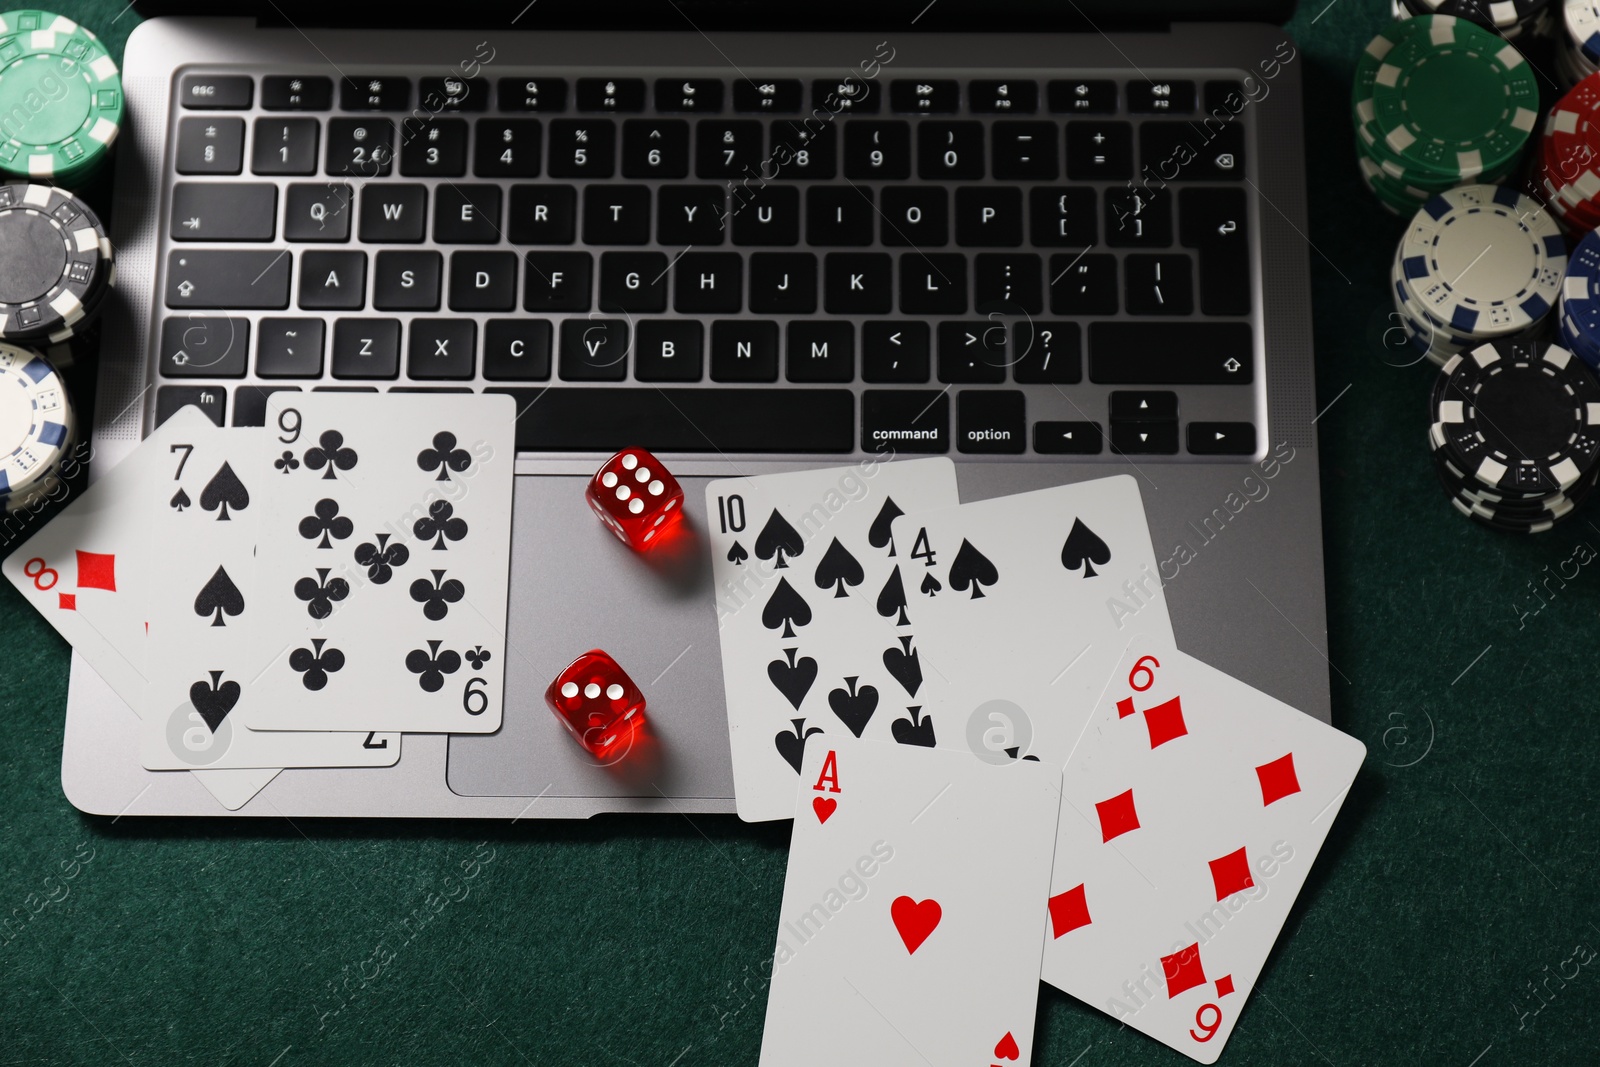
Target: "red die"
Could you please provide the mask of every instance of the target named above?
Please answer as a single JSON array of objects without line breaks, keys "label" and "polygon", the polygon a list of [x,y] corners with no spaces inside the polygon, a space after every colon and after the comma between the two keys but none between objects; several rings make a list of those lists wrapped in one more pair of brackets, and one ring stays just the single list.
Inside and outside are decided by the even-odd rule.
[{"label": "red die", "polygon": [[605,651],[593,649],[580,656],[556,677],[545,692],[546,702],[557,717],[581,745],[594,756],[606,759],[619,758],[628,752],[633,735],[643,726],[646,701],[636,684]]},{"label": "red die", "polygon": [[652,546],[681,515],[683,492],[674,477],[653,455],[642,449],[633,448],[619,452],[604,463],[587,486],[586,498],[598,517],[626,544],[635,551],[642,551]]}]

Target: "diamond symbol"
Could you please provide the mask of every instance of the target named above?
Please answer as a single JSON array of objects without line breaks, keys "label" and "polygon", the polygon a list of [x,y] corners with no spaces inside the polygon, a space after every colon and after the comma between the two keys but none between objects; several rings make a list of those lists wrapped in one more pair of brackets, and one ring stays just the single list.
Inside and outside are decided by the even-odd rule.
[{"label": "diamond symbol", "polygon": [[1278,759],[1257,767],[1256,771],[1261,786],[1264,806],[1269,805],[1287,796],[1300,792],[1301,787],[1298,781],[1291,752]]},{"label": "diamond symbol", "polygon": [[1103,836],[1103,841],[1107,842],[1140,826],[1133,799],[1132,788],[1105,801],[1098,802],[1095,806],[1101,825]]},{"label": "diamond symbol", "polygon": [[1199,944],[1195,943],[1188,947],[1170,955],[1161,958],[1163,972],[1167,982],[1169,999],[1206,981],[1199,953]]},{"label": "diamond symbol", "polygon": [[1049,898],[1048,905],[1053,937],[1058,938],[1073,930],[1089,924],[1091,919],[1087,908],[1084,885],[1080,884],[1074,888]]},{"label": "diamond symbol", "polygon": [[1216,893],[1216,899],[1220,901],[1255,885],[1253,881],[1245,848],[1241,846],[1235,851],[1219,858],[1209,861],[1209,865]]}]

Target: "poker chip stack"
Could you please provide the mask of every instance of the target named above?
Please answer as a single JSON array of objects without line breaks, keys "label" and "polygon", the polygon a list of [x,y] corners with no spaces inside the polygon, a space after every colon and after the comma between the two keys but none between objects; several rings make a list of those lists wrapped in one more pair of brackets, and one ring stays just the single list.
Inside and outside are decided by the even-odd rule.
[{"label": "poker chip stack", "polygon": [[0,342],[0,501],[6,512],[38,507],[70,472],[78,430],[72,405],[58,369],[37,352]]},{"label": "poker chip stack", "polygon": [[1590,232],[1577,246],[1569,259],[1558,306],[1558,321],[1561,343],[1575,354],[1592,370],[1600,370],[1600,233]]},{"label": "poker chip stack", "polygon": [[1600,464],[1600,383],[1566,348],[1533,340],[1501,340],[1480,345],[1447,360],[1431,391],[1429,440],[1437,473],[1455,508],[1476,521],[1507,533],[1539,533],[1570,514],[1593,490]]},{"label": "poker chip stack", "polygon": [[1402,19],[1433,14],[1456,16],[1482,27],[1510,42],[1549,34],[1555,25],[1554,0],[1395,0],[1395,16]]},{"label": "poker chip stack", "polygon": [[1564,0],[1562,7],[1563,35],[1562,46],[1555,50],[1556,71],[1565,85],[1573,85],[1600,70],[1600,0]]},{"label": "poker chip stack", "polygon": [[64,342],[83,335],[94,323],[114,284],[114,257],[111,244],[98,218],[82,201],[64,189],[31,183],[0,184],[0,341],[37,347]]},{"label": "poker chip stack", "polygon": [[1435,194],[1465,184],[1494,184],[1512,175],[1537,121],[1539,98],[1536,76],[1516,48],[1491,31],[1452,15],[1430,14],[1388,24],[1367,46],[1358,61],[1352,101],[1358,160],[1364,181],[1386,209],[1405,217]]},{"label": "poker chip stack", "polygon": [[1390,276],[1395,308],[1413,344],[1437,364],[1444,365],[1453,355],[1484,343],[1534,333],[1558,303],[1567,266],[1566,243],[1554,221],[1535,200],[1504,187],[1471,184],[1433,196],[1413,217],[1396,251]]},{"label": "poker chip stack", "polygon": [[1570,232],[1588,232],[1600,224],[1600,73],[1582,79],[1555,104],[1543,122],[1539,156],[1533,179],[1534,192],[1545,200],[1547,207]]},{"label": "poker chip stack", "polygon": [[48,180],[66,187],[79,187],[103,167],[119,131],[125,101],[119,71],[106,48],[92,32],[63,16],[39,10],[18,10],[0,14],[0,113],[6,120],[0,127],[0,174],[36,180]]}]

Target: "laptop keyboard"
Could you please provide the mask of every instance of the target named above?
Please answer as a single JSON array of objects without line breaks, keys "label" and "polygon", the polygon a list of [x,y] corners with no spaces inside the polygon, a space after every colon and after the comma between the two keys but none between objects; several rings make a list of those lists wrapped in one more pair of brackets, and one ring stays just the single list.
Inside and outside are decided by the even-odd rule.
[{"label": "laptop keyboard", "polygon": [[468,78],[215,73],[183,76],[172,131],[170,197],[156,338],[156,421],[194,403],[219,423],[261,424],[268,394],[284,389],[505,391],[519,398],[518,448],[546,452],[610,451],[623,442],[667,452],[812,454],[884,451],[978,455],[1252,456],[1259,424],[1246,133],[1236,82],[1212,79],[890,78],[874,81],[556,76]]}]

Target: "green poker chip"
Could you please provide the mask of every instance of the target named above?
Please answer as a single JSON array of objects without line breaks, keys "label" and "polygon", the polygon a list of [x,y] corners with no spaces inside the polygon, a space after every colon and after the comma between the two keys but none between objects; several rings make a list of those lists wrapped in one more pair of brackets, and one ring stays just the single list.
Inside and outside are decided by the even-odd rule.
[{"label": "green poker chip", "polygon": [[118,133],[125,104],[119,69],[95,34],[64,16],[34,9],[0,13],[0,174],[24,178],[46,178],[66,185],[86,175],[103,162]]}]

